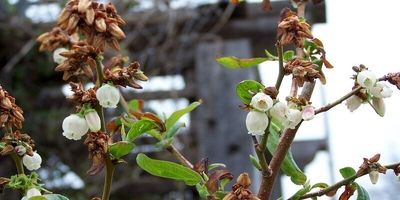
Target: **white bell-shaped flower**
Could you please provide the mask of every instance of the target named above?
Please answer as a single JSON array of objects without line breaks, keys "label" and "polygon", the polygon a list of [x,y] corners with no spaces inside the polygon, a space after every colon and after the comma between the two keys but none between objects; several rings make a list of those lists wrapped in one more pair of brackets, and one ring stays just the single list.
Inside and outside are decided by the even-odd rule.
[{"label": "white bell-shaped flower", "polygon": [[256,135],[263,135],[266,128],[267,128],[269,121],[267,114],[262,112],[256,111],[251,111],[247,114],[246,121],[246,126],[249,134]]},{"label": "white bell-shaped flower", "polygon": [[374,86],[377,80],[376,76],[371,71],[365,70],[360,72],[359,72],[357,76],[357,83],[363,87],[369,89],[373,86]]},{"label": "white bell-shaped flower", "polygon": [[276,119],[281,122],[283,122],[285,120],[288,113],[289,108],[288,107],[285,103],[279,102],[277,102],[269,111],[270,116]]},{"label": "white bell-shaped flower", "polygon": [[92,109],[91,111],[85,113],[85,119],[87,124],[89,128],[92,132],[96,132],[100,130],[101,128],[101,120],[98,114],[95,110]]},{"label": "white bell-shaped flower", "polygon": [[313,107],[314,106],[308,105],[304,107],[302,111],[302,119],[306,121],[312,120],[314,118],[315,114],[315,108]]},{"label": "white bell-shaped flower", "polygon": [[285,128],[294,129],[299,124],[302,119],[302,115],[301,111],[300,111],[296,109],[289,109],[286,118],[287,119],[283,121],[283,126],[284,124]]},{"label": "white bell-shaped flower", "polygon": [[22,159],[22,161],[24,165],[28,170],[33,171],[31,170],[36,170],[40,168],[42,160],[41,156],[36,152],[33,152],[33,155],[31,156],[27,154],[24,155]]},{"label": "white bell-shaped flower", "polygon": [[273,101],[271,97],[269,95],[260,92],[253,96],[250,105],[255,109],[264,112],[268,111],[273,105]]},{"label": "white bell-shaped flower", "polygon": [[345,104],[350,111],[352,112],[358,108],[359,108],[363,101],[361,98],[355,95],[353,95],[347,99]]},{"label": "white bell-shaped flower", "polygon": [[41,196],[41,194],[40,190],[39,190],[36,188],[31,188],[27,191],[27,195],[26,196],[28,199],[35,196]]},{"label": "white bell-shaped flower", "polygon": [[118,103],[120,99],[120,95],[119,90],[115,87],[109,84],[105,84],[96,90],[96,97],[99,102],[100,105],[105,108],[116,108]]},{"label": "white bell-shaped flower", "polygon": [[62,124],[63,134],[63,135],[69,139],[76,140],[80,140],[82,136],[86,134],[88,132],[89,128],[87,124],[85,119],[76,114],[71,114],[71,115],[65,118]]},{"label": "white bell-shaped flower", "polygon": [[375,170],[373,170],[369,172],[369,177],[372,184],[376,184],[378,182],[379,178],[379,172]]},{"label": "white bell-shaped flower", "polygon": [[15,152],[20,156],[23,156],[26,152],[26,148],[22,145],[16,145],[18,146],[14,147]]},{"label": "white bell-shaped flower", "polygon": [[67,61],[67,58],[63,56],[59,55],[62,53],[70,51],[69,50],[65,48],[57,48],[53,53],[53,59],[55,63],[60,64],[64,62],[66,59]]},{"label": "white bell-shaped flower", "polygon": [[377,82],[374,86],[370,88],[370,93],[375,97],[380,98],[384,98],[391,97],[393,92],[393,90],[387,85],[383,82]]}]

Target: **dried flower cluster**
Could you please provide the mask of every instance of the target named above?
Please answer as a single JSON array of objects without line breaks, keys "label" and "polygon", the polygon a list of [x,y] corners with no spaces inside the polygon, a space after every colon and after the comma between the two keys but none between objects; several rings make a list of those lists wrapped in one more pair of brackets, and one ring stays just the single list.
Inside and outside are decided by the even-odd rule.
[{"label": "dried flower cluster", "polygon": [[322,71],[318,70],[318,66],[309,61],[296,58],[285,64],[284,69],[285,75],[289,75],[292,74],[294,79],[296,80],[299,86],[303,86],[306,81],[308,82],[312,82],[316,79],[319,79],[323,84],[327,83],[324,75]]},{"label": "dried flower cluster", "polygon": [[310,30],[310,25],[304,21],[305,20],[299,18],[296,13],[287,8],[286,8],[282,10],[281,14],[281,18],[279,23],[277,32],[279,41],[281,45],[285,45],[292,44],[292,43],[297,47],[302,48],[304,43],[305,38],[313,39],[313,36]]},{"label": "dried flower cluster", "polygon": [[69,84],[73,93],[71,96],[67,97],[67,99],[78,103],[82,105],[88,103],[90,103],[94,105],[97,104],[98,100],[96,98],[96,90],[93,88],[87,89],[89,90],[84,90],[83,86],[81,83],[77,83],[71,82]]},{"label": "dried flower cluster", "polygon": [[88,43],[98,48],[102,51],[104,51],[106,42],[112,49],[119,50],[119,46],[118,41],[126,37],[125,35],[119,26],[125,24],[125,21],[118,15],[114,5],[110,3],[105,5],[92,0],[70,0],[62,11],[58,20],[58,25],[69,34],[72,34],[76,32],[82,32],[87,38]]},{"label": "dried flower cluster", "polygon": [[0,86],[0,126],[6,125],[5,126],[9,128],[13,126],[21,130],[23,121],[24,121],[23,112],[21,108],[15,104],[15,98],[9,95],[7,91],[5,90]]},{"label": "dried flower cluster", "polygon": [[45,50],[49,51],[53,51],[58,48],[61,47],[65,47],[69,48],[70,47],[78,41],[79,37],[77,34],[69,35],[59,27],[54,27],[51,31],[41,34],[37,39],[37,41],[42,44],[40,44],[39,51],[45,51]]},{"label": "dried flower cluster", "polygon": [[248,174],[247,173],[243,173],[239,175],[236,182],[232,187],[232,191],[226,195],[223,199],[224,200],[259,200],[259,198],[250,191],[251,180]]},{"label": "dried flower cluster", "polygon": [[109,81],[115,83],[113,84],[119,85],[124,87],[128,86],[134,88],[139,89],[143,88],[140,85],[135,82],[135,80],[146,81],[148,80],[147,76],[145,76],[143,72],[139,69],[140,65],[138,62],[134,62],[125,67],[121,67],[117,66],[113,68],[109,69],[105,69],[104,74],[105,81]]},{"label": "dried flower cluster", "polygon": [[386,75],[385,75],[383,79],[388,81],[390,83],[394,85],[400,90],[400,72],[396,72],[398,73],[389,73]]},{"label": "dried flower cluster", "polygon": [[99,172],[103,169],[107,155],[108,148],[108,144],[109,136],[105,133],[100,131],[98,132],[92,132],[88,133],[88,135],[84,143],[88,146],[89,154],[89,159],[92,160],[92,165],[88,172],[91,175],[97,174]]}]

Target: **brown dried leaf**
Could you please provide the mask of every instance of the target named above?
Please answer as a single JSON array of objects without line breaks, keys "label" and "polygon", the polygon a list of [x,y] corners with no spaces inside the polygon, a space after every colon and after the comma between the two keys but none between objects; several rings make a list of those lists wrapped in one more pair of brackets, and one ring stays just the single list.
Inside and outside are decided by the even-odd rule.
[{"label": "brown dried leaf", "polygon": [[351,187],[353,186],[346,185],[345,190],[341,195],[339,198],[339,200],[349,200],[349,199],[354,193],[356,189],[356,188]]},{"label": "brown dried leaf", "polygon": [[218,181],[222,180],[228,178],[226,179],[232,180],[233,178],[233,176],[229,170],[223,169],[221,170],[216,170],[209,176],[209,180],[207,181],[205,185],[210,193],[212,194],[216,192],[218,189]]}]

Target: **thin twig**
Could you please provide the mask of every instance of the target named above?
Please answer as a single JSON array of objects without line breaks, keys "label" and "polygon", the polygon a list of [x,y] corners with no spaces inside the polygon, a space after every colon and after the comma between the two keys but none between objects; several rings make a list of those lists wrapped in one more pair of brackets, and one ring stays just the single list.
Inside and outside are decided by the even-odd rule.
[{"label": "thin twig", "polygon": [[317,114],[328,111],[329,110],[337,105],[341,103],[350,97],[354,95],[359,92],[362,88],[361,86],[358,86],[350,92],[345,95],[339,99],[320,108],[315,110],[315,114]]},{"label": "thin twig", "polygon": [[278,41],[275,46],[276,46],[277,50],[278,57],[279,61],[279,72],[277,80],[275,86],[275,88],[279,91],[281,85],[284,77],[284,71],[283,54],[283,47],[280,43],[279,41]]},{"label": "thin twig", "polygon": [[[340,181],[328,187],[315,192],[308,193],[300,197],[300,199],[305,199],[313,197],[321,196],[326,194],[332,191],[334,191],[345,185],[347,185],[353,182],[354,180],[367,174],[366,171],[364,174],[358,175],[356,174]],[[400,163],[396,163],[392,164],[384,166],[385,168],[394,170],[398,167],[400,166]],[[293,199],[293,197],[291,197],[287,200],[289,200]]]}]

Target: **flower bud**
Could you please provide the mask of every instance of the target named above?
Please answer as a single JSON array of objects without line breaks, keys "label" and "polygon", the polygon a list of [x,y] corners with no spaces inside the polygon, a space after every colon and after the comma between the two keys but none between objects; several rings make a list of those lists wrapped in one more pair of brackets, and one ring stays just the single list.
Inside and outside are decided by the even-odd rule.
[{"label": "flower bud", "polygon": [[379,172],[375,170],[373,170],[369,172],[369,177],[372,184],[376,184],[378,182],[379,176]]},{"label": "flower bud", "polygon": [[285,128],[294,129],[299,124],[302,119],[302,114],[299,110],[295,109],[289,109],[287,115],[286,120],[283,121],[283,126],[284,124]]},{"label": "flower bud", "polygon": [[53,53],[53,59],[55,63],[60,64],[64,62],[66,59],[67,61],[67,58],[63,56],[59,55],[62,53],[70,51],[69,50],[65,48],[57,48]]},{"label": "flower bud", "polygon": [[34,152],[33,151],[33,156],[31,156],[27,154],[24,155],[22,160],[25,167],[30,171],[39,169],[41,164],[42,160],[41,156],[38,153]]},{"label": "flower bud", "polygon": [[314,106],[308,105],[304,107],[302,111],[302,119],[306,121],[312,120],[314,118],[315,114],[315,108],[313,107]]},{"label": "flower bud", "polygon": [[377,80],[376,76],[370,71],[366,70],[365,70],[358,73],[357,78],[357,83],[363,87],[369,89],[373,86],[374,86]]},{"label": "flower bud", "polygon": [[384,98],[391,97],[392,93],[393,93],[392,89],[391,89],[383,82],[377,82],[376,85],[371,88],[370,89],[370,93],[375,97],[380,98]]},{"label": "flower bud", "polygon": [[273,105],[273,101],[272,98],[264,93],[260,93],[262,92],[258,93],[254,96],[253,96],[250,104],[253,108],[263,112],[265,112],[270,109]]},{"label": "flower bud", "polygon": [[115,87],[111,85],[107,84],[106,84],[97,89],[96,93],[96,97],[99,102],[100,105],[105,108],[116,108],[118,103],[120,99],[120,95],[119,90]]},{"label": "flower bud", "polygon": [[249,134],[256,135],[263,135],[266,128],[267,128],[269,121],[268,116],[264,113],[256,111],[251,111],[247,114],[246,121],[246,126]]},{"label": "flower bud", "polygon": [[15,152],[20,156],[22,156],[26,153],[26,149],[23,145],[19,145],[15,147],[14,148]]},{"label": "flower bud", "polygon": [[85,119],[87,124],[89,128],[92,132],[96,132],[100,130],[101,128],[101,120],[98,114],[95,110],[91,110],[85,114]]},{"label": "flower bud", "polygon": [[39,190],[36,188],[31,188],[27,191],[26,198],[28,199],[32,197],[39,196],[41,196],[41,194],[40,190]]},{"label": "flower bud", "polygon": [[285,103],[279,102],[277,102],[269,111],[269,115],[270,113],[271,117],[275,118],[281,122],[284,122],[282,121],[286,120],[286,116],[288,112],[288,107]]},{"label": "flower bud", "polygon": [[345,104],[350,111],[352,112],[358,108],[359,108],[363,101],[362,99],[355,95],[353,95],[347,99]]},{"label": "flower bud", "polygon": [[241,173],[237,179],[237,183],[246,188],[248,188],[251,184],[251,180],[248,174],[246,173],[242,173],[242,175]]},{"label": "flower bud", "polygon": [[82,136],[86,134],[88,132],[89,128],[87,124],[85,119],[75,114],[71,114],[71,115],[65,118],[62,124],[63,134],[63,135],[69,139],[76,140],[80,140]]}]

